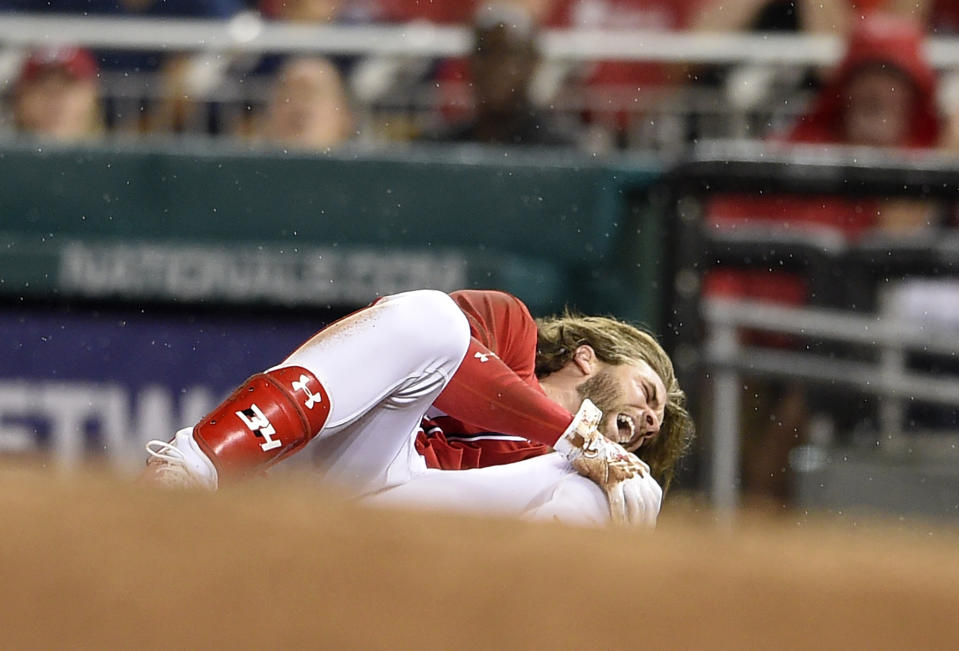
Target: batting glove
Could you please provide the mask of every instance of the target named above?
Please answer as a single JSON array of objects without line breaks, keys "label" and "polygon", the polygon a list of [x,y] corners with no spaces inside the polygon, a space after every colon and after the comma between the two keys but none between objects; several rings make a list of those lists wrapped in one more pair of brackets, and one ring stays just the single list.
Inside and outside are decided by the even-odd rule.
[{"label": "batting glove", "polygon": [[636,456],[617,443],[611,441],[601,434],[598,428],[602,418],[602,412],[587,398],[581,405],[571,424],[553,447],[568,459],[575,470],[600,486],[606,494],[609,502],[611,519],[615,524],[630,525],[648,525],[649,513],[655,510],[652,516],[653,524],[658,513],[661,499],[661,489],[658,498],[654,497],[659,486],[649,475],[649,467]]}]

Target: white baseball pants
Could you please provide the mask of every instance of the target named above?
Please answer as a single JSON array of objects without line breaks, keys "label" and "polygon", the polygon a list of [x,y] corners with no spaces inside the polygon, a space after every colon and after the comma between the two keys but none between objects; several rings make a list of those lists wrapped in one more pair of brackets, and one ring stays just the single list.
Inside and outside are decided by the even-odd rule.
[{"label": "white baseball pants", "polygon": [[310,370],[325,387],[332,403],[329,419],[321,432],[297,457],[309,456],[323,480],[352,495],[383,504],[416,504],[476,512],[488,512],[585,524],[608,522],[608,505],[601,488],[576,473],[561,456],[555,454],[507,465],[472,470],[452,471],[428,469],[413,445],[422,418],[461,363],[471,338],[467,318],[448,295],[434,290],[419,290],[390,296],[337,322],[317,333],[276,368],[295,364]]}]

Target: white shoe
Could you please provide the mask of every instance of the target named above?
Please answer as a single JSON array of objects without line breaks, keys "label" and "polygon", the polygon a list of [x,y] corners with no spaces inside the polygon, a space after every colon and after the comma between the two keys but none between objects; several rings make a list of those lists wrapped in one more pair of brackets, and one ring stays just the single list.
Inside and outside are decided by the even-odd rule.
[{"label": "white shoe", "polygon": [[172,442],[152,440],[146,444],[146,450],[151,457],[148,463],[151,478],[161,485],[169,488],[188,489],[200,488],[213,491],[217,489],[218,481],[216,468],[207,456],[200,449],[192,435],[192,428],[186,428],[177,432]]}]

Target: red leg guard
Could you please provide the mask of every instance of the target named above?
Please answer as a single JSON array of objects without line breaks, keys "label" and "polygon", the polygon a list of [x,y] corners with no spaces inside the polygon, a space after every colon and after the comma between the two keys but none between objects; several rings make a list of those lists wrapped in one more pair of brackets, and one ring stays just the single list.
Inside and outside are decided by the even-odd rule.
[{"label": "red leg guard", "polygon": [[221,478],[238,478],[253,474],[266,468],[284,458],[307,443],[323,428],[330,411],[330,402],[325,389],[311,372],[301,367],[291,366],[252,376],[228,398],[195,426],[193,431],[194,439],[215,465]]}]

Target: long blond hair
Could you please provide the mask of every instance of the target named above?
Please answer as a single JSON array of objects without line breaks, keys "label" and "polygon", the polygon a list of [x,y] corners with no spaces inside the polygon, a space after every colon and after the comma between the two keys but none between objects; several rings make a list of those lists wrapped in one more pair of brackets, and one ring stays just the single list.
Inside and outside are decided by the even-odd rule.
[{"label": "long blond hair", "polygon": [[578,346],[589,345],[601,361],[614,365],[638,361],[645,361],[662,379],[667,391],[664,418],[658,436],[640,449],[639,456],[648,464],[654,476],[666,489],[672,481],[678,461],[688,450],[694,436],[694,425],[686,407],[686,397],[679,385],[672,363],[665,351],[651,334],[637,327],[609,316],[586,316],[566,310],[562,315],[537,319],[538,339],[535,374],[541,378],[559,370],[569,362]]}]

